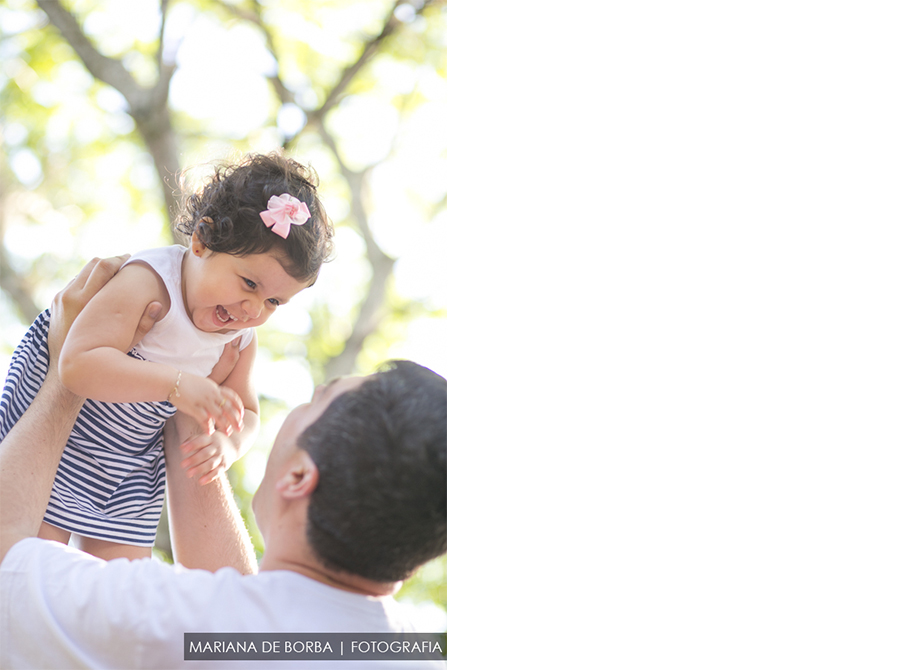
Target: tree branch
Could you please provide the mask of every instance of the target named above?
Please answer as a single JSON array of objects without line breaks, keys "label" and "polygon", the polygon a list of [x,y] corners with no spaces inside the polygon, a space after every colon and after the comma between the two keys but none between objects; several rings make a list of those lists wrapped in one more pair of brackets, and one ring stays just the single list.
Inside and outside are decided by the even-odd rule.
[{"label": "tree branch", "polygon": [[387,296],[387,282],[392,274],[395,260],[383,252],[376,242],[372,233],[364,200],[368,177],[374,166],[370,166],[359,172],[351,170],[344,162],[334,139],[321,122],[315,122],[316,127],[324,143],[329,147],[350,189],[351,197],[351,211],[357,227],[365,242],[366,257],[372,269],[372,275],[349,336],[345,342],[343,350],[327,362],[324,370],[326,379],[353,373],[356,360],[364,344],[366,338],[378,328],[381,318],[380,310]]},{"label": "tree branch", "polygon": [[[360,54],[356,61],[345,68],[338,81],[332,88],[319,108],[307,114],[310,119],[322,119],[333,106],[338,102],[349,85],[358,72],[372,59],[386,39],[390,35],[402,24],[395,16],[395,11],[399,5],[404,4],[407,0],[396,0],[385,19],[380,33],[366,41]],[[423,7],[429,3],[425,2]]]},{"label": "tree branch", "polygon": [[[408,4],[408,0],[396,0],[384,20],[380,32],[363,43],[362,49],[356,61],[345,67],[338,80],[328,93],[320,106],[313,110],[304,109],[302,105],[296,105],[306,112],[308,123],[292,136],[285,138],[283,145],[285,149],[289,148],[301,134],[321,120],[341,99],[355,77],[374,57],[379,51],[388,37],[394,33],[404,23],[395,17],[396,9],[403,4]],[[259,0],[252,0],[253,11],[245,10],[226,3],[221,0],[216,0],[217,4],[234,15],[250,22],[260,28],[266,40],[266,44],[276,63],[281,63],[276,49],[272,33],[262,18],[262,10]],[[282,104],[297,104],[295,95],[284,83],[277,71],[274,75],[269,77],[278,98]],[[416,16],[420,15],[426,7],[445,4],[446,0],[425,0],[416,9]]]},{"label": "tree branch", "polygon": [[[159,41],[156,58],[159,76],[157,82],[153,88],[152,93],[152,106],[155,108],[167,105],[171,80],[177,68],[176,60],[173,57],[172,62],[166,63],[163,59],[165,29],[169,0],[160,0],[160,6],[161,20],[159,34]],[[180,39],[176,47],[176,52],[180,44]]]},{"label": "tree branch", "polygon": [[351,211],[366,245],[367,251],[367,256],[374,257],[378,260],[378,254],[385,256],[375,241],[368,222],[368,216],[362,193],[364,183],[367,176],[375,166],[370,166],[359,172],[351,170],[344,161],[334,138],[321,122],[316,122],[316,128],[323,141],[330,150],[333,155],[342,175],[347,182],[351,193]]},{"label": "tree branch", "polygon": [[[378,52],[388,37],[395,32],[397,28],[404,24],[395,15],[396,9],[403,4],[409,4],[407,0],[397,0],[385,18],[381,32],[364,43],[362,51],[356,61],[344,69],[338,81],[332,88],[321,105],[315,110],[307,112],[308,119],[315,122],[321,121],[330,109],[338,103],[354,78],[364,66],[370,62]],[[416,10],[416,16],[420,15],[427,6],[444,4],[446,0],[424,0]],[[294,136],[285,145],[292,143],[306,128],[305,126]]]},{"label": "tree branch", "polygon": [[161,74],[163,70],[163,62],[164,36],[169,0],[160,0],[160,9],[161,21],[159,33],[159,42],[156,55],[157,69]]},{"label": "tree branch", "polygon": [[83,32],[76,18],[62,6],[58,0],[36,0],[39,6],[81,59],[88,70],[94,77],[110,85],[122,94],[133,110],[145,106],[146,91],[140,86],[119,60],[113,59],[103,55],[98,51]]},{"label": "tree branch", "polygon": [[37,0],[38,4],[94,77],[110,85],[122,94],[128,103],[129,110],[152,158],[162,187],[169,224],[169,230],[173,239],[178,239],[178,234],[174,227],[174,220],[178,205],[170,180],[180,171],[176,137],[172,128],[168,102],[169,86],[176,67],[175,63],[163,63],[163,40],[169,0],[160,0],[161,22],[156,60],[159,66],[159,76],[157,82],[152,88],[142,87],[125,68],[121,61],[101,55],[84,33],[76,18],[62,6],[58,0]]},{"label": "tree branch", "polygon": [[219,0],[215,0],[216,4],[224,10],[241,19],[256,25],[262,32],[266,42],[266,46],[276,63],[276,72],[272,75],[267,77],[272,85],[279,100],[283,104],[296,104],[295,96],[285,84],[281,78],[278,70],[280,62],[275,46],[272,32],[262,18],[262,8],[258,0],[252,0],[253,11],[249,10]]}]

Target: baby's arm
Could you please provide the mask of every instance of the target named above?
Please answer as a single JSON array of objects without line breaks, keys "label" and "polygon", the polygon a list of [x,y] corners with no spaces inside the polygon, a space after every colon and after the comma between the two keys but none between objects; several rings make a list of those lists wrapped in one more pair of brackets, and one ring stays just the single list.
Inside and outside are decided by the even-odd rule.
[{"label": "baby's arm", "polygon": [[[143,264],[132,264],[125,267],[100,291],[75,320],[60,354],[59,372],[62,383],[75,394],[104,402],[138,402],[171,400],[174,405],[205,426],[212,418],[236,430],[240,424],[234,408],[240,408],[240,398],[232,389],[221,389],[211,380],[186,373],[181,373],[167,365],[135,359],[128,355],[141,315],[150,301],[162,302],[164,314],[170,307],[168,292],[158,275]],[[177,380],[179,396],[172,394]]]},{"label": "baby's arm", "polygon": [[238,362],[223,383],[223,387],[231,388],[239,395],[244,404],[243,426],[240,430],[229,435],[221,430],[217,423],[217,430],[211,435],[197,435],[181,444],[182,459],[181,466],[188,469],[188,477],[199,477],[199,483],[203,485],[217,479],[239,458],[245,454],[252,444],[258,432],[259,426],[259,406],[258,397],[252,383],[251,374],[257,348],[257,339],[254,331],[252,341],[241,353]]}]

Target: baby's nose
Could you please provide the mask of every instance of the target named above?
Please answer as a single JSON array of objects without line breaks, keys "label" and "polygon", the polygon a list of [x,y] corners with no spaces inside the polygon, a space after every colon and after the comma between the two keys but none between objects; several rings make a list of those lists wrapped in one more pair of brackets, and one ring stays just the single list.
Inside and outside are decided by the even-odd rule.
[{"label": "baby's nose", "polygon": [[254,319],[258,318],[261,312],[262,308],[261,302],[257,301],[250,300],[246,300],[243,305],[243,309],[247,318],[250,319]]}]

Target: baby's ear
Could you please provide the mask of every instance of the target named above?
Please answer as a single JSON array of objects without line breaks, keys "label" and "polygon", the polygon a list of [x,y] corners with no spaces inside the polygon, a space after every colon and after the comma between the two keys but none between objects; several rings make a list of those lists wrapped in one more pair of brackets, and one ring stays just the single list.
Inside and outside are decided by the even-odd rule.
[{"label": "baby's ear", "polygon": [[[200,257],[207,248],[198,233],[198,229],[196,227],[192,234],[191,241],[191,250],[194,255]],[[212,219],[208,217],[204,217],[199,221],[211,228],[214,224]]]}]

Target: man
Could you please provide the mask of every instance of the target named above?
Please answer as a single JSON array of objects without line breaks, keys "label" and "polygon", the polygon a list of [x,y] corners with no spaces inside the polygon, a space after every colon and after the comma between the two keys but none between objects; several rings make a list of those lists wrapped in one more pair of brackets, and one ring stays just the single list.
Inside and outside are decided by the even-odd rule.
[{"label": "man", "polygon": [[[61,452],[83,401],[62,387],[55,370],[59,350],[74,318],[126,259],[92,262],[53,302],[50,335],[50,371],[38,396],[0,446],[0,667],[222,667],[221,661],[188,661],[187,634],[288,633],[387,633],[411,630],[391,596],[418,567],[446,551],[446,380],[420,366],[403,361],[369,377],[340,378],[316,389],[311,402],[295,409],[283,423],[252,506],[267,549],[258,567],[225,477],[201,487],[177,467],[169,467],[170,523],[178,566],[148,559],[105,561],[58,543],[36,538]],[[167,427],[167,461],[178,462],[178,446],[197,428],[178,416]],[[265,661],[228,661],[228,667],[272,667]],[[214,375],[235,362],[236,353],[227,351]],[[142,333],[153,325],[153,304],[142,319]],[[392,666],[366,661],[357,666],[372,670]],[[320,666],[350,668],[356,664],[344,661]],[[395,667],[414,668],[429,665],[402,661]],[[302,660],[299,667],[319,667],[320,661]],[[272,661],[289,658],[271,653]]]}]

